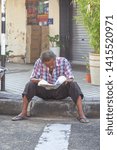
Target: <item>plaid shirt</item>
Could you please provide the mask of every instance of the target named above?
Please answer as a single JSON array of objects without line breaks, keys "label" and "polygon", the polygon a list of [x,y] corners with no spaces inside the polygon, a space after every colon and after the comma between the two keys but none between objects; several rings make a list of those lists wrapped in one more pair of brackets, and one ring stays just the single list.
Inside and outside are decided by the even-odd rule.
[{"label": "plaid shirt", "polygon": [[30,79],[34,78],[38,79],[40,78],[45,80],[49,83],[54,84],[58,78],[60,76],[64,76],[69,79],[70,78],[74,78],[74,77],[71,70],[71,66],[67,59],[63,57],[56,57],[56,61],[55,68],[53,70],[52,76],[49,72],[49,68],[45,66],[42,62],[40,58],[35,62],[33,71],[32,72]]}]

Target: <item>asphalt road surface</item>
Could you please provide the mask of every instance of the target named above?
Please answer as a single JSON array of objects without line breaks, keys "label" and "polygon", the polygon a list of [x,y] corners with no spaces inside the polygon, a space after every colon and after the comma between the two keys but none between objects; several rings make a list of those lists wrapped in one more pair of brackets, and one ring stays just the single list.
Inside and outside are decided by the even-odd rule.
[{"label": "asphalt road surface", "polygon": [[100,148],[100,120],[98,119],[90,119],[90,123],[85,124],[81,123],[75,118],[39,118],[31,117],[27,120],[19,121],[15,122],[11,121],[12,116],[5,116],[1,115],[0,118],[0,150],[99,150]]}]

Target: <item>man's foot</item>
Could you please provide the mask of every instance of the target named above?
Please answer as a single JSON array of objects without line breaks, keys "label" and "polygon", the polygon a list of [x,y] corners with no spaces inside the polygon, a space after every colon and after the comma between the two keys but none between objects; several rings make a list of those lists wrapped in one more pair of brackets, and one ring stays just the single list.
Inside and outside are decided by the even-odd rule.
[{"label": "man's foot", "polygon": [[13,116],[12,121],[17,121],[24,120],[28,119],[26,118],[28,117],[19,115],[14,117]]},{"label": "man's foot", "polygon": [[85,117],[80,118],[82,117],[78,118],[78,120],[82,123],[89,123],[89,120]]}]

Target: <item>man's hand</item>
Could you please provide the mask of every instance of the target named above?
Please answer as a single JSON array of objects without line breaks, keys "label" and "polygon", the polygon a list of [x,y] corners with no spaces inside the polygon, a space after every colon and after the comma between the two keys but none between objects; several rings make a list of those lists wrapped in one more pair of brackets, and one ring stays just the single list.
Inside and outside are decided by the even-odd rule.
[{"label": "man's hand", "polygon": [[73,82],[74,79],[72,78],[68,79],[63,83],[67,84],[69,82]]},{"label": "man's hand", "polygon": [[32,78],[31,81],[34,83],[38,84],[38,83],[41,79]]}]

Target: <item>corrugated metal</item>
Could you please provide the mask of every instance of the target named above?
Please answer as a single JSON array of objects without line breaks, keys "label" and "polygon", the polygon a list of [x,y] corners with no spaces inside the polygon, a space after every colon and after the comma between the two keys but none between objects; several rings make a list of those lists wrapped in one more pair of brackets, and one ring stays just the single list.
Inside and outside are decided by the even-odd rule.
[{"label": "corrugated metal", "polygon": [[[79,23],[80,21],[76,23],[75,19],[74,18],[72,24],[72,31],[73,35],[72,42],[72,61],[75,62],[79,63],[80,64],[85,64],[83,57],[86,56],[90,55],[89,54],[90,51],[91,53],[92,49],[89,43],[89,39],[88,34],[84,26],[80,23]],[[79,6],[74,5],[73,8],[73,18],[77,15],[78,16],[80,16],[80,14],[77,10],[76,12],[76,8]]]}]

